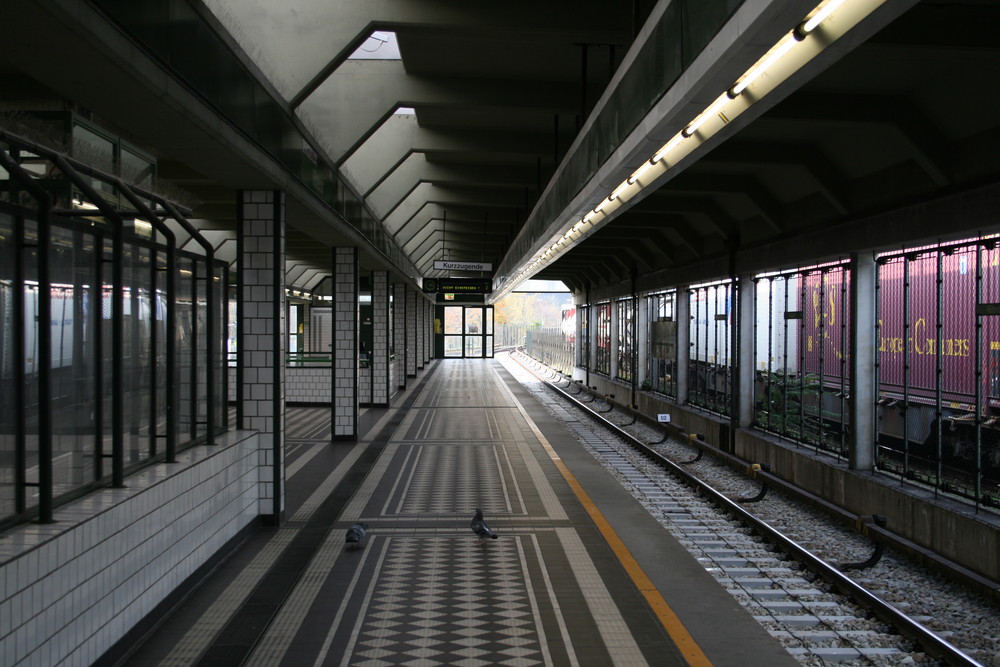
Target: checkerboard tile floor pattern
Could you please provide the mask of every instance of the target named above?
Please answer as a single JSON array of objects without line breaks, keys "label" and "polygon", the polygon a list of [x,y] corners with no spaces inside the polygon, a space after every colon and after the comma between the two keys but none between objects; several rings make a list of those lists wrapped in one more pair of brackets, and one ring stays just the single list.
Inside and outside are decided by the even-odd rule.
[{"label": "checkerboard tile floor pattern", "polygon": [[538,614],[524,578],[517,539],[512,536],[480,545],[471,534],[466,536],[391,537],[382,572],[369,592],[370,598],[361,620],[350,664],[366,667],[393,665],[439,664],[472,667],[483,665],[517,665],[527,667],[549,663],[542,630],[537,624]]}]

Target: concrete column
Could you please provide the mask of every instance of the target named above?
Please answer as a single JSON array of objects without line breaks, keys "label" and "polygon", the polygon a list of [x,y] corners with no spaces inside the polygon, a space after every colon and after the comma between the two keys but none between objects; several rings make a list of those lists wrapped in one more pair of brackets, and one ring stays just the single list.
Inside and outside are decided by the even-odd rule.
[{"label": "concrete column", "polygon": [[738,310],[738,320],[736,330],[735,360],[737,377],[734,410],[739,428],[748,428],[752,425],[754,417],[754,378],[755,374],[754,353],[756,294],[756,284],[750,275],[739,276],[736,287]]},{"label": "concrete column", "polygon": [[334,337],[332,355],[333,360],[331,393],[332,401],[333,441],[356,441],[358,432],[358,381],[359,369],[358,360],[359,310],[358,249],[354,247],[335,247],[333,251],[333,303]]},{"label": "concrete column", "polygon": [[388,271],[373,271],[371,275],[372,295],[372,306],[373,346],[371,353],[371,376],[372,380],[371,395],[371,402],[373,406],[388,407],[390,393],[389,378],[389,342],[391,333],[389,329],[389,292]]},{"label": "concrete column", "polygon": [[[649,372],[649,309],[646,297],[637,294],[636,303],[636,376],[632,385],[637,389],[641,389],[643,381],[647,380],[652,382]],[[632,400],[635,402],[635,395]]]},{"label": "concrete column", "polygon": [[408,289],[407,293],[405,313],[406,341],[406,375],[409,377],[416,377],[417,367],[417,348],[416,344],[417,316],[417,309],[418,301],[421,297],[414,289]]},{"label": "concrete column", "polygon": [[238,196],[238,317],[237,400],[241,402],[242,423],[238,427],[258,431],[261,435],[261,457],[259,513],[266,521],[279,523],[284,507],[284,429],[285,408],[284,393],[285,353],[285,272],[284,194],[279,191],[239,191]]},{"label": "concrete column", "polygon": [[406,284],[402,283],[394,283],[392,287],[393,297],[393,330],[394,341],[393,345],[396,359],[397,375],[397,381],[399,389],[405,389],[406,385],[408,356],[406,351],[408,334],[406,313],[408,297]]},{"label": "concrete column", "polygon": [[591,300],[588,309],[587,332],[587,371],[585,380],[585,384],[590,385],[590,376],[594,371],[596,359],[597,323],[597,319],[596,304]]},{"label": "concrete column", "polygon": [[877,419],[875,411],[876,393],[874,382],[878,345],[876,340],[875,313],[875,288],[877,267],[872,254],[856,254],[851,256],[850,305],[850,382],[848,402],[851,428],[849,435],[849,467],[854,470],[869,471],[874,469]]},{"label": "concrete column", "polygon": [[687,403],[691,348],[690,344],[691,340],[691,320],[690,295],[686,287],[677,288],[675,300],[677,323],[677,357],[675,370],[677,378],[677,393],[676,400],[679,405]]}]

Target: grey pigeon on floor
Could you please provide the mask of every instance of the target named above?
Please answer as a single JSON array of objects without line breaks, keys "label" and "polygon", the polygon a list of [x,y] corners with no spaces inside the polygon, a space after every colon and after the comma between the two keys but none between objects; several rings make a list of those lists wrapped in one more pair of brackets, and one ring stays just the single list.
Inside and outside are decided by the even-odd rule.
[{"label": "grey pigeon on floor", "polygon": [[367,523],[356,523],[347,530],[346,539],[347,546],[358,546],[365,536],[369,527]]},{"label": "grey pigeon on floor", "polygon": [[498,539],[498,535],[489,528],[484,519],[482,509],[477,509],[474,517],[470,523],[470,528],[478,536],[478,542],[482,543],[485,538]]}]

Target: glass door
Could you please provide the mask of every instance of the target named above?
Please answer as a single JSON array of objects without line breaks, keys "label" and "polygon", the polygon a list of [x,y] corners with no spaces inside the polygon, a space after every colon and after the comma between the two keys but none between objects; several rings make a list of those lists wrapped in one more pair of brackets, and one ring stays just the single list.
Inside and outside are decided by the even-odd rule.
[{"label": "glass door", "polygon": [[466,307],[464,312],[465,318],[465,327],[464,354],[464,358],[483,358],[483,309],[479,307]]},{"label": "glass door", "polygon": [[493,306],[444,306],[443,321],[443,349],[445,358],[493,358]]},{"label": "glass door", "polygon": [[444,358],[459,358],[463,357],[464,321],[464,308],[461,306],[445,306],[443,322],[444,352]]}]

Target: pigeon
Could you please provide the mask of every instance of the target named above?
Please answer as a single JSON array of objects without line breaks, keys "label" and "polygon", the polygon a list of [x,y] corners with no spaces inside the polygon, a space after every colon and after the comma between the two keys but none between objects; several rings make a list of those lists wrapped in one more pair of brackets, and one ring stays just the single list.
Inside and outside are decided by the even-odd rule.
[{"label": "pigeon", "polygon": [[364,538],[369,527],[367,523],[356,523],[347,530],[346,539],[347,546],[357,546]]},{"label": "pigeon", "polygon": [[484,519],[482,509],[477,509],[474,517],[470,523],[471,530],[477,535],[479,543],[482,543],[485,538],[498,539],[498,535],[489,528]]}]

